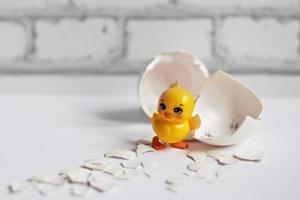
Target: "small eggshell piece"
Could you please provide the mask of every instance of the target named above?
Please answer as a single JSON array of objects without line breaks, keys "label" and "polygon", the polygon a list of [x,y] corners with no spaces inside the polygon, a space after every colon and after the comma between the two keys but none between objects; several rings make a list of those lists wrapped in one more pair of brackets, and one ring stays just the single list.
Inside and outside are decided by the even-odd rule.
[{"label": "small eggshell piece", "polygon": [[152,152],[157,151],[148,145],[143,144],[139,144],[139,146],[138,144],[136,150],[137,156],[139,156],[143,154],[148,152]]},{"label": "small eggshell piece", "polygon": [[141,167],[141,162],[137,160],[133,160],[131,161],[126,161],[121,163],[121,165],[123,168],[132,169],[136,169],[140,167]]},{"label": "small eggshell piece", "polygon": [[263,151],[259,149],[251,149],[249,150],[245,150],[235,153],[234,154],[235,157],[241,160],[252,161],[258,161],[262,160],[265,156],[265,155],[264,151]]},{"label": "small eggshell piece", "polygon": [[106,153],[105,152],[105,157],[111,158],[115,158],[127,160],[131,160],[135,158],[136,158],[136,153],[130,150],[113,150],[111,151],[110,151]]},{"label": "small eggshell piece", "polygon": [[85,185],[79,184],[71,184],[70,187],[70,191],[73,196],[83,196],[87,195],[90,190],[90,188]]},{"label": "small eggshell piece", "polygon": [[14,182],[9,185],[8,186],[9,191],[12,193],[22,192],[30,190],[32,190],[34,187],[35,189],[36,183],[28,181],[16,181]]},{"label": "small eggshell piece", "polygon": [[191,158],[193,161],[198,162],[202,162],[206,160],[207,158],[207,156],[205,152],[201,152],[191,151],[187,153],[187,157]]}]

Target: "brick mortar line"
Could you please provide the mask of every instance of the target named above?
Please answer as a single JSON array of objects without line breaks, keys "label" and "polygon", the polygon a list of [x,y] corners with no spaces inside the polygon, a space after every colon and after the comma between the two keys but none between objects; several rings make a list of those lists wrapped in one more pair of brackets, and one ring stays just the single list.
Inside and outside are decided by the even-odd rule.
[{"label": "brick mortar line", "polygon": [[120,26],[121,26],[119,31],[121,32],[121,45],[120,43],[121,47],[121,50],[120,55],[121,53],[120,57],[123,58],[125,58],[127,55],[128,42],[127,25],[127,20],[123,19],[120,19],[120,23],[119,21]]},{"label": "brick mortar line", "polygon": [[[300,29],[299,27],[298,34],[298,57],[300,57]],[[300,28],[300,20],[298,20],[298,25]]]},{"label": "brick mortar line", "polygon": [[218,18],[213,18],[212,22],[212,26],[211,41],[211,49],[212,47],[211,51],[212,57],[217,59],[220,58],[219,53],[218,55],[218,51],[217,47],[218,49],[219,32],[219,27],[220,19]]},{"label": "brick mortar line", "polygon": [[34,24],[35,22],[31,20],[26,20],[25,18],[24,22],[26,37],[26,42],[24,58],[23,58],[25,61],[30,60],[35,51],[35,26]]},{"label": "brick mortar line", "polygon": [[[142,61],[138,61],[118,60],[108,63],[94,60],[85,62],[83,61],[75,62],[77,61],[69,62],[54,62],[50,63],[40,62],[18,62],[14,63],[0,64],[0,74],[45,74],[52,73],[56,74],[60,73],[73,74],[81,73],[90,74],[96,73],[113,74],[133,74],[140,73],[145,67],[148,62]],[[238,64],[227,62],[221,62],[217,61],[215,62],[209,61],[205,62],[209,68],[210,71],[212,72],[220,68],[216,66],[221,66],[223,70],[228,72],[249,73],[268,73],[275,74],[279,73],[288,74],[300,74],[300,68],[298,68],[300,61],[290,62],[268,62],[250,63],[244,63]],[[289,64],[289,68],[284,67]],[[125,69],[124,66],[129,66]],[[65,67],[70,66],[72,67]]]},{"label": "brick mortar line", "polygon": [[269,9],[253,9],[249,8],[245,9],[241,8],[202,8],[204,7],[196,8],[185,8],[173,6],[171,7],[164,7],[160,6],[158,7],[153,7],[142,9],[120,9],[116,8],[104,9],[78,9],[74,8],[60,9],[43,9],[31,10],[33,9],[15,11],[7,10],[0,10],[0,19],[5,20],[17,20],[25,18],[42,19],[50,19],[73,18],[105,17],[110,18],[142,19],[178,19],[201,18],[212,18],[217,17],[221,18],[228,17],[243,17],[266,18],[291,19],[300,19],[300,8]]}]

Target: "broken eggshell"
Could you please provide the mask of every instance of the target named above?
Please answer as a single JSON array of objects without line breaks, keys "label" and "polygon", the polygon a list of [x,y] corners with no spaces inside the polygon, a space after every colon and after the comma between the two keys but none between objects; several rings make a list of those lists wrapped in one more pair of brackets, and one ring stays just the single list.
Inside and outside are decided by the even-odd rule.
[{"label": "broken eggshell", "polygon": [[152,117],[153,112],[156,112],[158,99],[162,92],[168,88],[172,84],[177,81],[179,82],[181,86],[189,90],[195,98],[199,95],[201,87],[208,76],[208,71],[204,64],[189,53],[181,51],[170,51],[162,53],[155,57],[153,61],[148,65],[139,82],[138,93],[140,103],[143,110],[148,117]]},{"label": "broken eggshell", "polygon": [[260,116],[263,107],[261,102],[255,94],[248,88],[224,72],[220,70],[212,74],[205,82],[200,91],[200,97],[195,106],[194,113],[201,116],[202,125],[196,132],[194,137],[201,142],[218,146],[226,146],[239,143],[253,133],[260,121]]},{"label": "broken eggshell", "polygon": [[260,122],[259,118],[262,110],[262,104],[254,92],[224,72],[220,70],[209,76],[207,69],[203,63],[190,54],[182,51],[170,51],[159,54],[147,67],[140,80],[138,90],[139,100],[142,108],[148,117],[152,117],[157,108],[157,102],[161,93],[173,83],[177,81],[184,87],[190,91],[197,101],[194,110],[194,114],[199,114],[202,122],[200,128],[195,133],[194,138],[204,143],[219,146],[226,146],[235,144],[240,142],[252,134],[257,126]]}]

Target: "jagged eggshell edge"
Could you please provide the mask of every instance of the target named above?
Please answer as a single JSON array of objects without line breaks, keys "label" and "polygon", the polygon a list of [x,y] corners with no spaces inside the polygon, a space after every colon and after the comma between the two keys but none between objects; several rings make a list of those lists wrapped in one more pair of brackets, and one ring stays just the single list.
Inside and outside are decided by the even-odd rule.
[{"label": "jagged eggshell edge", "polygon": [[148,117],[152,116],[153,112],[156,112],[157,102],[162,92],[167,89],[170,85],[176,81],[178,81],[180,85],[187,89],[193,94],[195,98],[200,94],[201,87],[208,76],[208,71],[205,65],[193,55],[189,53],[184,51],[177,50],[173,51],[164,52],[156,56],[150,63],[147,67],[140,79],[138,89],[138,96],[142,109]]},{"label": "jagged eggshell edge", "polygon": [[255,132],[255,128],[260,124],[260,117],[263,107],[261,102],[254,92],[221,70],[219,70],[211,75],[205,82],[200,91],[200,97],[195,106],[194,114],[199,114],[201,118],[202,122],[200,129],[196,131],[194,138],[204,143],[219,146],[226,146],[236,144],[242,141]]}]

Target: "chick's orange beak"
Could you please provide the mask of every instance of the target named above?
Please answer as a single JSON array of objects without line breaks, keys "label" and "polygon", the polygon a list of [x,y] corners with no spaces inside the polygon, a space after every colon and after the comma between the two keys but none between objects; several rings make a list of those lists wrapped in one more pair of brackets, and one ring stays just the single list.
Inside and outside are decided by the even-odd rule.
[{"label": "chick's orange beak", "polygon": [[172,113],[164,112],[164,116],[168,119],[170,119],[174,118],[174,115]]}]

